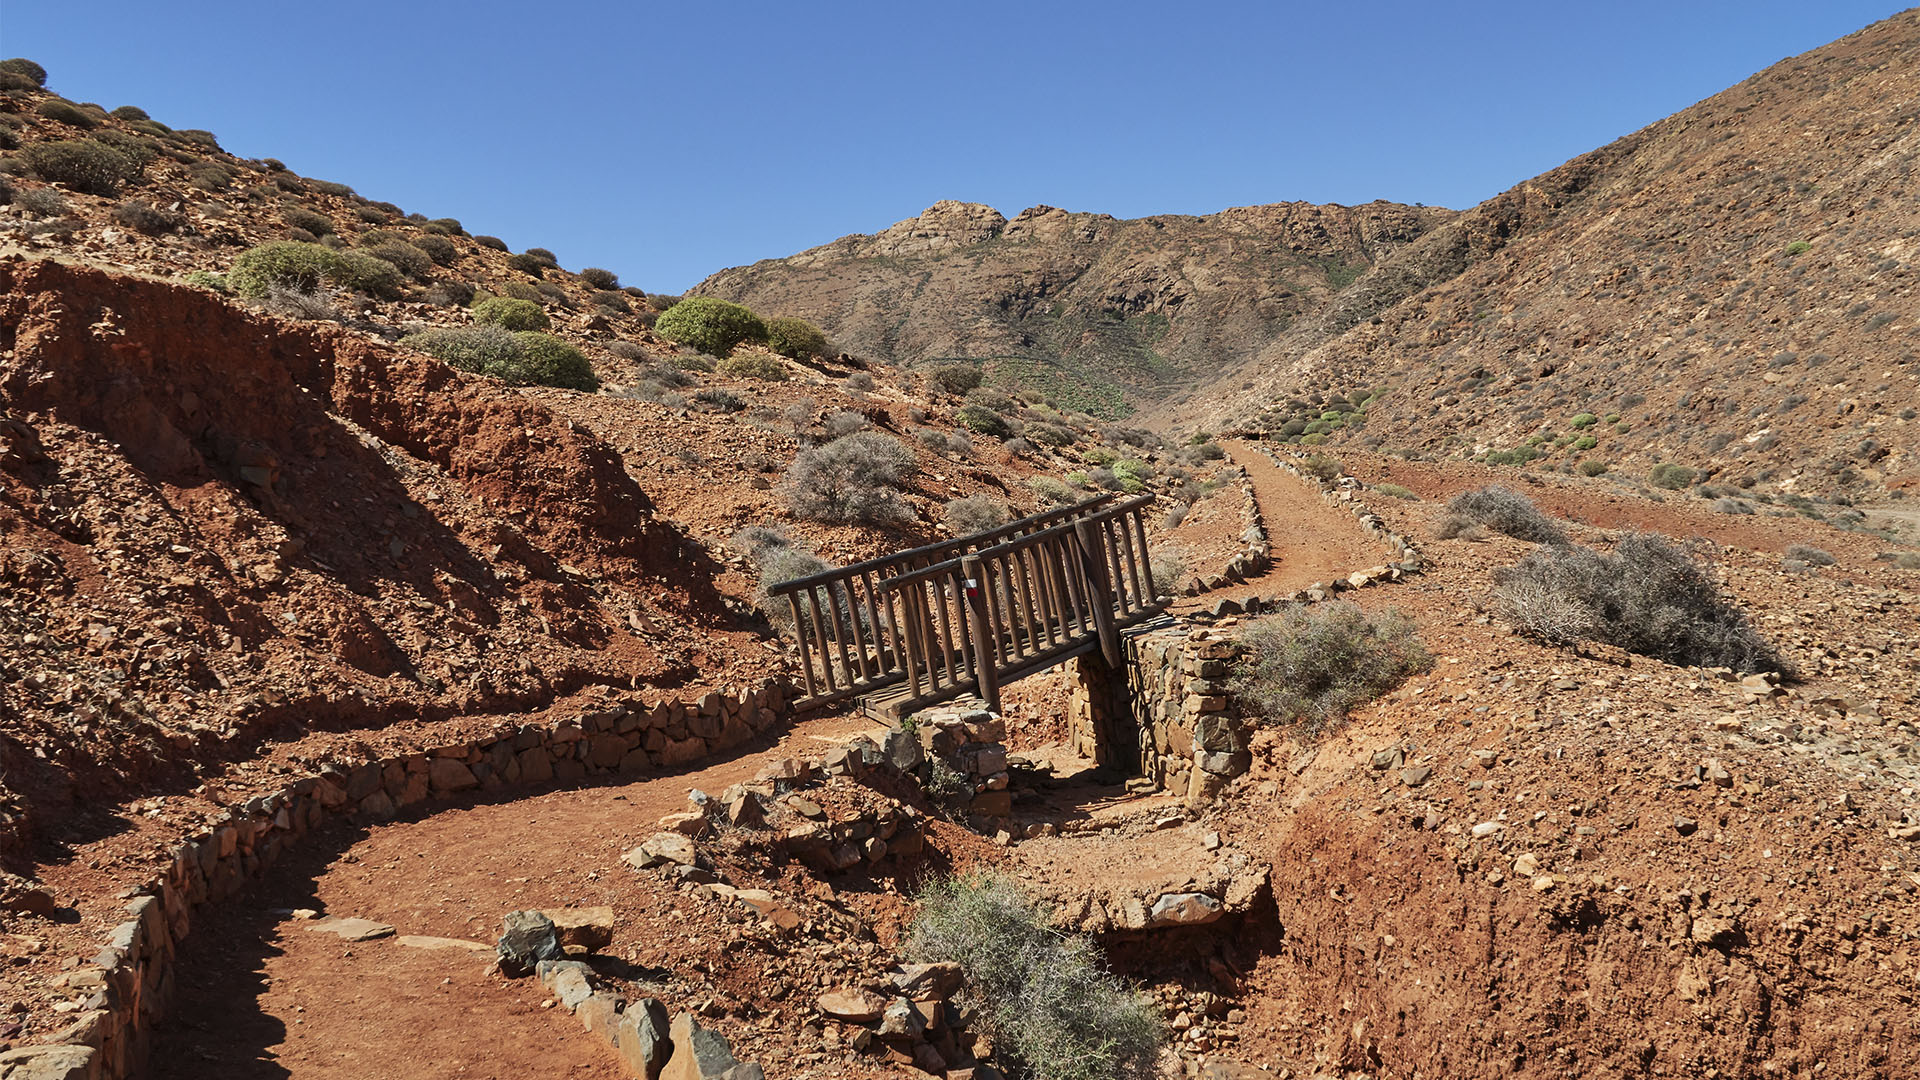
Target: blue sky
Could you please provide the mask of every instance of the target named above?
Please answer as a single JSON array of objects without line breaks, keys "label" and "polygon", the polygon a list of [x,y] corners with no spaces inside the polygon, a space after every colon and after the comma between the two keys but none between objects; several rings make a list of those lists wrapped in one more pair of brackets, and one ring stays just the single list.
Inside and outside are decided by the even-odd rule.
[{"label": "blue sky", "polygon": [[50,69],[50,87],[76,100],[142,106],[168,125],[210,129],[237,155],[278,157],[300,174],[351,184],[364,195],[558,254],[565,267],[606,266],[649,291],[676,291],[725,266],[788,254],[851,232],[873,232],[944,197],[990,204],[1009,215],[1039,203],[1130,217],[1290,200],[1355,204],[1375,198],[1463,207],[1710,95],[1787,56],[1816,47],[1900,10],[1896,3],[1820,0],[1548,2],[1144,3],[733,3],[554,5],[341,0],[326,5],[100,0],[84,5],[0,0],[0,56],[27,55]]}]

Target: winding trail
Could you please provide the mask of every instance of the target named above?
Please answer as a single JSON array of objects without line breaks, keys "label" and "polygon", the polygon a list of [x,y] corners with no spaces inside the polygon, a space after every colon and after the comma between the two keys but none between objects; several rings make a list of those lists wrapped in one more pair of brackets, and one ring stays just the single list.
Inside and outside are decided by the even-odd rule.
[{"label": "winding trail", "polygon": [[1247,472],[1272,546],[1273,567],[1266,573],[1247,582],[1177,601],[1171,609],[1177,614],[1204,609],[1222,598],[1270,597],[1277,593],[1287,593],[1389,561],[1391,551],[1366,533],[1351,515],[1333,510],[1314,487],[1276,466],[1260,448],[1240,440],[1222,443],[1232,461]]},{"label": "winding trail", "polygon": [[[619,867],[619,855],[656,831],[661,815],[686,808],[689,788],[715,792],[749,779],[770,759],[814,754],[876,727],[863,717],[827,716],[803,720],[772,745],[762,742],[736,756],[692,771],[627,782],[564,788],[497,802],[470,800],[365,830],[311,838],[258,883],[204,913],[180,959],[178,992],[152,1055],[155,1080],[528,1080],[629,1080],[624,1068],[563,1009],[542,1009],[548,996],[535,980],[504,981],[484,974],[503,914],[525,908],[612,905],[624,937],[658,931],[653,914],[633,911],[633,892],[607,867]],[[390,938],[347,944],[290,912],[302,908],[391,924],[399,934],[483,941],[489,953],[407,947]]]}]

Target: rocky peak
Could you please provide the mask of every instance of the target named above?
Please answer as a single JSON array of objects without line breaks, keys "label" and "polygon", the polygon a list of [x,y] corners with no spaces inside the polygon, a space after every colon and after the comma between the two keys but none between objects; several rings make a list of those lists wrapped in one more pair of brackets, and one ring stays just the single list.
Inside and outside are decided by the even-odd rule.
[{"label": "rocky peak", "polygon": [[899,222],[872,237],[865,254],[891,256],[931,253],[975,244],[998,236],[1007,224],[1007,219],[991,206],[941,199],[917,217]]}]

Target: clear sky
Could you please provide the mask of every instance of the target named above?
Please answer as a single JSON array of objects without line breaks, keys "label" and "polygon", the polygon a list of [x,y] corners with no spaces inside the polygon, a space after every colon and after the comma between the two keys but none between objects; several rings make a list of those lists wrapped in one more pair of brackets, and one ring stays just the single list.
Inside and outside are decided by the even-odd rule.
[{"label": "clear sky", "polygon": [[676,292],[721,267],[792,253],[851,232],[873,232],[945,198],[991,204],[1009,216],[1036,203],[1131,217],[1291,200],[1353,204],[1377,198],[1462,208],[1712,94],[1787,56],[1814,48],[1900,10],[1893,0],[1679,0],[1263,3],[809,2],[566,4],[342,0],[321,4],[220,0],[0,0],[0,56],[28,56],[50,69],[50,87],[78,101],[139,105],[170,126],[211,129],[238,155],[279,158],[296,171],[526,246],[550,247],[568,269],[602,265],[649,291]]}]

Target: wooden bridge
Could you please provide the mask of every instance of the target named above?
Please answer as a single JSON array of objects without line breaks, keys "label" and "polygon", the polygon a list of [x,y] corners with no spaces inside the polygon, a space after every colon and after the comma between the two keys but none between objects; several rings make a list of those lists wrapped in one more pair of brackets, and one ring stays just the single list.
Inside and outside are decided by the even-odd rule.
[{"label": "wooden bridge", "polygon": [[1152,495],[1122,500],[1106,495],[1079,504],[1021,519],[998,528],[777,584],[768,590],[776,604],[784,596],[798,641],[806,696],[795,705],[806,709],[855,698],[874,717],[895,721],[925,706],[976,693],[998,712],[1000,687],[1099,648],[1114,666],[1122,662],[1119,631],[1162,612],[1170,598],[1155,595],[1142,515]]}]

